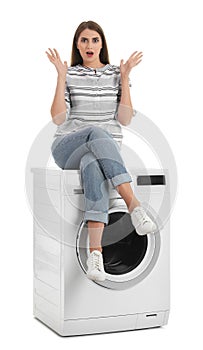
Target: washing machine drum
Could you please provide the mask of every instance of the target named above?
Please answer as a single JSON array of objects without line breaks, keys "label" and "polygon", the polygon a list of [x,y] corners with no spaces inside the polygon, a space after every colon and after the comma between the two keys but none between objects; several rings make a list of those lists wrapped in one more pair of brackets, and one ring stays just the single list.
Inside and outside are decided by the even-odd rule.
[{"label": "washing machine drum", "polygon": [[[144,279],[151,271],[157,260],[160,248],[160,238],[159,231],[155,234],[141,236],[137,234],[136,230],[132,224],[130,216],[128,212],[114,208],[109,214],[109,220],[103,231],[102,242],[104,266],[106,274],[106,280],[103,282],[95,282],[106,288],[119,289],[119,290],[129,288]],[[89,244],[87,224],[83,222],[78,233],[77,242],[77,253],[80,264],[86,274],[87,269],[87,263],[86,263],[89,253]]]},{"label": "washing machine drum", "polygon": [[148,239],[146,235],[144,236],[139,236],[136,232],[133,226],[129,217],[126,213],[118,212],[110,214],[110,219],[108,225],[105,227],[102,240],[103,254],[104,263],[105,271],[109,274],[115,275],[119,275],[127,273],[135,269],[140,263],[143,259],[146,253],[147,249],[147,243]]}]

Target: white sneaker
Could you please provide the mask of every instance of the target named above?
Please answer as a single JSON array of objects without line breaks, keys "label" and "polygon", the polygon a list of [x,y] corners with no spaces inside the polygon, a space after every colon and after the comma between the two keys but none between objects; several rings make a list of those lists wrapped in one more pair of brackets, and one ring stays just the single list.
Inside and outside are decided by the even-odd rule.
[{"label": "white sneaker", "polygon": [[105,279],[105,274],[103,262],[103,257],[101,252],[97,250],[93,250],[95,251],[92,251],[87,260],[88,271],[87,272],[87,277],[92,280],[97,281],[104,281]]},{"label": "white sneaker", "polygon": [[143,208],[139,206],[140,207],[136,207],[130,214],[132,223],[135,228],[137,233],[140,235],[145,235],[150,233],[154,233],[154,232],[157,228],[156,224],[148,216]]}]

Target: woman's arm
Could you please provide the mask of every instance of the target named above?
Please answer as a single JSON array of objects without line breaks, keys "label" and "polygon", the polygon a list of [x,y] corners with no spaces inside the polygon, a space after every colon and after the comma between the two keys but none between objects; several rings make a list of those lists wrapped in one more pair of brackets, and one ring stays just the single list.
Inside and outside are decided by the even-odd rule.
[{"label": "woman's arm", "polygon": [[58,75],[57,82],[57,83],[54,97],[51,108],[51,115],[53,119],[53,122],[58,125],[62,124],[65,120],[66,114],[66,105],[64,96],[65,94],[65,86],[66,78],[59,76]]},{"label": "woman's arm", "polygon": [[121,82],[121,97],[118,109],[118,120],[121,124],[126,126],[126,125],[130,124],[133,114],[133,110],[130,93],[129,80],[129,76],[131,69],[140,63],[143,55],[142,52],[139,52],[135,51],[126,62],[125,65],[122,59],[120,64]]},{"label": "woman's arm", "polygon": [[130,92],[129,81],[128,77],[122,77],[121,80],[121,84],[122,88],[121,93],[121,97],[118,109],[118,114],[117,118],[118,120],[121,124],[126,126],[126,125],[130,124],[132,117],[133,113],[133,109],[131,99]]},{"label": "woman's arm", "polygon": [[46,53],[51,63],[53,63],[58,73],[57,82],[55,93],[51,108],[51,115],[55,124],[59,125],[63,123],[65,119],[66,115],[65,91],[66,76],[68,67],[66,60],[63,64],[58,53],[56,49],[53,49],[53,51],[49,48],[50,53],[46,51]]}]

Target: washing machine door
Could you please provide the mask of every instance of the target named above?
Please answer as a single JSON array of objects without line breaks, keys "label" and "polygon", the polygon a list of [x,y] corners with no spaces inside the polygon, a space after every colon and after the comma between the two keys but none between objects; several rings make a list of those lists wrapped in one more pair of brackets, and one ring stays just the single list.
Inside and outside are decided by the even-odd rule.
[{"label": "washing machine door", "polygon": [[[159,232],[152,234],[142,236],[138,235],[133,225],[132,224],[130,215],[127,210],[116,207],[109,210],[109,222],[104,228],[102,240],[104,267],[106,274],[106,280],[103,282],[93,282],[107,288],[121,290],[129,288],[143,280],[152,270],[158,258],[160,247],[160,236]],[[76,249],[79,262],[84,272],[87,273],[87,259],[90,253],[89,248],[88,229],[86,223],[82,222],[77,236]],[[152,217],[152,216],[148,211],[148,215]]]}]

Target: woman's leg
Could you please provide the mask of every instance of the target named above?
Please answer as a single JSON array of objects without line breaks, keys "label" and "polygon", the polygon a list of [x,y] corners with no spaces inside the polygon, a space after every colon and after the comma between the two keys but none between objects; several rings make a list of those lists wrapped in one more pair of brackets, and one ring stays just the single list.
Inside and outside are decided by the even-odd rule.
[{"label": "woman's leg", "polygon": [[104,224],[108,222],[109,194],[108,182],[97,160],[93,154],[90,152],[84,155],[81,159],[80,166],[81,180],[83,187],[84,191],[85,205],[85,210],[84,221],[87,221],[88,225],[89,245],[90,254],[87,260],[87,277],[92,280],[101,281],[105,281],[105,273],[102,254],[102,237],[104,228]]},{"label": "woman's leg", "polygon": [[90,253],[95,250],[102,252],[102,244],[101,244],[104,227],[104,223],[100,222],[92,221],[88,221],[88,229],[89,241],[89,245]]},{"label": "woman's leg", "polygon": [[[119,185],[131,182],[132,180],[126,169],[120,153],[119,146],[110,134],[104,130],[95,126],[91,127],[83,128],[82,130],[60,137],[61,138],[59,143],[56,142],[56,147],[52,144],[52,153],[57,165],[63,169],[79,169],[81,160],[87,153],[92,155],[97,162],[98,166],[98,172],[88,180],[89,176],[86,176],[86,181],[89,181],[89,187],[91,190],[92,183],[92,179],[96,180],[99,172],[103,174],[103,189],[100,191],[99,196],[107,188],[104,179],[109,179],[115,188]],[[94,217],[94,221],[107,222],[96,212],[92,212],[92,217],[87,218],[93,221],[93,215]],[[97,203],[98,206],[103,204],[102,201]],[[94,199],[92,205],[94,208]],[[83,160],[83,166],[85,163]],[[96,198],[97,202],[98,198]]]},{"label": "woman's leg", "polygon": [[109,185],[107,180],[97,160],[91,152],[87,152],[81,159],[80,166],[81,180],[84,191],[85,203],[85,210],[84,221],[94,221],[106,223],[108,222],[109,195]]},{"label": "woman's leg", "polygon": [[137,207],[140,206],[140,202],[138,200],[135,196],[131,186],[130,183],[124,183],[117,186],[116,189],[121,196],[124,200],[127,206],[130,213]]},{"label": "woman's leg", "polygon": [[[108,182],[105,177],[101,169],[97,160],[93,154],[89,152],[82,157],[80,163],[81,179],[84,191],[85,203],[85,212],[84,221],[88,221],[88,227],[89,241],[90,253],[94,250],[98,250],[102,253],[102,247],[101,243],[104,224],[108,222],[109,195],[109,189]],[[95,215],[97,215],[97,221],[95,221]]]},{"label": "woman's leg", "polygon": [[[52,146],[52,153],[56,163],[63,169],[79,169],[81,158],[87,153],[91,152],[95,157],[103,173],[105,178],[110,180],[112,184],[118,191],[125,201],[128,207],[129,211],[132,211],[139,203],[131,189],[129,184],[132,180],[126,169],[120,153],[119,146],[110,134],[101,128],[95,126],[91,126],[64,136],[56,147]],[[100,217],[96,211],[94,214],[94,221],[104,222]]]},{"label": "woman's leg", "polygon": [[114,187],[126,182],[131,182],[132,180],[125,167],[124,163],[120,154],[120,150],[118,145],[111,135],[107,132],[99,127],[95,126],[91,126],[83,129],[79,131],[71,133],[63,137],[59,144],[58,143],[54,149],[54,145],[52,148],[52,153],[56,163],[63,169],[79,169],[80,160],[86,153],[90,152],[94,155],[98,162],[104,174],[106,179],[109,179],[112,183]]}]

